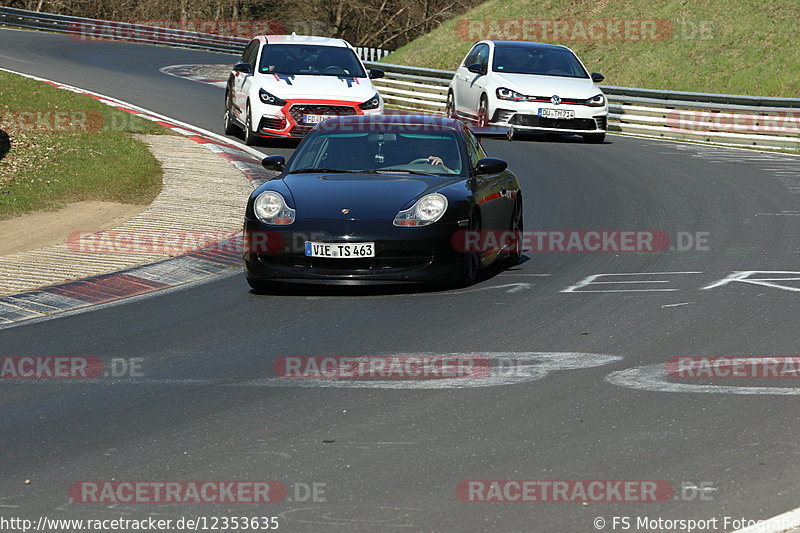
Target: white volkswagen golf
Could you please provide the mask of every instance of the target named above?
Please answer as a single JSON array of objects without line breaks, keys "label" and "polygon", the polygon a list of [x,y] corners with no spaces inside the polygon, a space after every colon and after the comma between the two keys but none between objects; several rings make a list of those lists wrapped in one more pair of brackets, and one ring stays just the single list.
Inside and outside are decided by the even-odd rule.
[{"label": "white volkswagen golf", "polygon": [[482,126],[492,125],[509,126],[515,131],[536,131],[549,133],[582,135],[587,142],[600,142],[604,141],[607,125],[608,107],[606,97],[596,84],[604,79],[600,73],[589,73],[574,53],[565,46],[519,41],[493,41],[485,40],[475,44],[457,70],[449,86],[445,113],[450,117],[468,119]]},{"label": "white volkswagen golf", "polygon": [[251,144],[263,137],[302,138],[316,125],[331,116],[366,114],[379,114],[383,112],[383,100],[370,79],[383,77],[384,72],[376,68],[367,71],[350,44],[340,39],[292,35],[270,35],[255,37],[245,49],[240,62],[235,65],[229,77],[226,88],[224,122],[225,133],[231,135],[243,130],[245,142]]}]

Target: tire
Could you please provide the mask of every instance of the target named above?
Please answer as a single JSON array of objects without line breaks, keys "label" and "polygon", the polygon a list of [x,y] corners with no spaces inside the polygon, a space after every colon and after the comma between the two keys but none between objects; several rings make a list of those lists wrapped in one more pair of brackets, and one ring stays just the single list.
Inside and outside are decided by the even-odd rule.
[{"label": "tire", "polygon": [[[473,252],[466,252],[462,254],[460,267],[452,285],[458,287],[465,287],[473,284],[477,278],[480,267],[481,250]],[[470,215],[467,227],[467,231],[480,231],[480,220],[477,212],[473,210]]]},{"label": "tire", "polygon": [[223,120],[224,130],[225,135],[234,135],[238,133],[239,127],[235,123],[233,119],[232,112],[232,104],[229,93],[226,92],[225,105],[225,111]]},{"label": "tire", "polygon": [[454,95],[452,91],[448,91],[445,110],[445,116],[448,118],[457,118],[457,115],[455,109],[454,99]]},{"label": "tire", "polygon": [[481,95],[480,101],[478,110],[476,123],[477,127],[484,127],[488,126],[489,122],[488,111],[488,101],[485,95]]},{"label": "tire", "polygon": [[510,228],[516,237],[516,245],[514,250],[506,257],[510,267],[519,264],[522,255],[523,241],[522,234],[524,231],[524,227],[523,204],[521,195],[518,194],[510,224]]},{"label": "tire", "polygon": [[584,142],[595,144],[603,143],[606,135],[604,132],[599,134],[587,134],[583,135]]},{"label": "tire", "polygon": [[251,146],[255,145],[258,138],[253,132],[252,127],[252,115],[249,100],[246,107],[246,114],[244,132],[244,141],[246,145]]}]

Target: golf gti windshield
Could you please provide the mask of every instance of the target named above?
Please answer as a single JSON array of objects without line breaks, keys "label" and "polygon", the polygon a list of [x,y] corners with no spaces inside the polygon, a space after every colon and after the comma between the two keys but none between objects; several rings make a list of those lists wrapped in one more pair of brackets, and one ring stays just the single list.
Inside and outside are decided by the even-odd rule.
[{"label": "golf gti windshield", "polygon": [[491,69],[495,72],[521,74],[544,75],[579,78],[589,78],[588,74],[574,54],[568,50],[556,49],[549,47],[540,47],[526,43],[497,45]]},{"label": "golf gti windshield", "polygon": [[334,132],[314,131],[299,148],[289,164],[288,173],[331,171],[352,172],[399,172],[449,175],[461,174],[464,167],[455,132],[422,132],[394,131],[390,129],[385,132]]}]

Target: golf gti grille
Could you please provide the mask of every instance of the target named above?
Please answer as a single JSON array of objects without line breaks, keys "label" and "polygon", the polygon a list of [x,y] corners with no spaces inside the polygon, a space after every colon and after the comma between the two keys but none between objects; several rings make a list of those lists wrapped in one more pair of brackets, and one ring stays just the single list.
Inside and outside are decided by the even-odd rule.
[{"label": "golf gti grille", "polygon": [[508,124],[531,127],[537,127],[557,129],[578,130],[585,130],[592,131],[598,128],[595,119],[557,119],[543,118],[536,115],[522,114],[516,114],[510,120]]}]

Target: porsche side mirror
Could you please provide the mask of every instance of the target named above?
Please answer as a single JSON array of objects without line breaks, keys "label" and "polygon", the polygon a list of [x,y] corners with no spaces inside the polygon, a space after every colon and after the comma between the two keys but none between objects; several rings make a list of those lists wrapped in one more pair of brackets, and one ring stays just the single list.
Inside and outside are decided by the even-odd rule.
[{"label": "porsche side mirror", "polygon": [[236,72],[242,73],[249,74],[252,72],[252,68],[250,63],[246,62],[241,62],[234,65],[233,70]]},{"label": "porsche side mirror", "polygon": [[474,64],[467,66],[467,70],[473,73],[481,75],[485,75],[486,73],[486,69],[483,65],[479,64]]},{"label": "porsche side mirror", "polygon": [[496,174],[502,172],[507,169],[507,162],[499,159],[487,157],[479,160],[476,165],[475,170],[477,174]]},{"label": "porsche side mirror", "polygon": [[285,167],[285,157],[281,155],[275,155],[266,157],[262,161],[262,166],[267,170],[282,172]]}]

